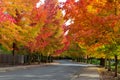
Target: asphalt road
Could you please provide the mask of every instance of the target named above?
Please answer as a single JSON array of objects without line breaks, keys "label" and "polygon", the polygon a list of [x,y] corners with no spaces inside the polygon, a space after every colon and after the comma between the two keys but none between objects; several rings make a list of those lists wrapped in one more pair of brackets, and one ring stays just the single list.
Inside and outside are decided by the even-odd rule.
[{"label": "asphalt road", "polygon": [[[0,80],[89,80],[87,79],[82,79],[82,76],[80,79],[80,74],[83,74],[87,68],[88,70],[88,68],[93,65],[81,64],[79,64],[71,61],[69,60],[59,60],[58,62],[57,60],[55,64],[46,65],[46,66],[35,67],[24,69],[13,70],[13,71],[0,72]],[[97,79],[89,79],[92,80],[99,80]],[[82,75],[84,76],[83,78],[86,76]]]}]

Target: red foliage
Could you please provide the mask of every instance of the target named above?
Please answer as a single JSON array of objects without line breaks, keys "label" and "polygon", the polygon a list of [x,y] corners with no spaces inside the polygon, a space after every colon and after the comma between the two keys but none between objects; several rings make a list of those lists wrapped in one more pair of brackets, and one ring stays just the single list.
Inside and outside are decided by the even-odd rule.
[{"label": "red foliage", "polygon": [[42,5],[38,8],[35,7],[32,11],[31,16],[31,20],[35,22],[44,21],[42,22],[46,21],[46,14],[47,16],[46,10],[45,10],[43,5]]},{"label": "red foliage", "polygon": [[68,36],[65,36],[62,42],[64,45],[64,47],[58,50],[56,50],[54,55],[57,54],[55,55],[60,54],[66,50],[67,50],[70,44],[70,41]]},{"label": "red foliage", "polygon": [[15,23],[16,22],[15,19],[6,12],[4,12],[2,11],[4,10],[0,9],[0,22],[10,21],[11,22]]},{"label": "red foliage", "polygon": [[48,46],[49,42],[48,38],[52,35],[52,32],[47,32],[47,28],[42,28],[40,32],[36,38],[35,37],[35,41],[31,42],[28,43],[28,46],[31,52],[36,51],[42,50],[45,49],[46,46]]}]

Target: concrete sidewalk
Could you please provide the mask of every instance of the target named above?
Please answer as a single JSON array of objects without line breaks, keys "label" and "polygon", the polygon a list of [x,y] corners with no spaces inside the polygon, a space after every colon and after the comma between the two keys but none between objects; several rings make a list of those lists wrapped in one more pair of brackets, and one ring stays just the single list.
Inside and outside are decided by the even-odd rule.
[{"label": "concrete sidewalk", "polygon": [[74,77],[70,80],[100,80],[100,76],[98,71],[98,67],[86,67],[81,71],[83,72],[79,71],[82,73],[77,72],[79,73],[75,73]]},{"label": "concrete sidewalk", "polygon": [[34,67],[38,67],[42,65],[18,65],[16,66],[10,66],[4,67],[0,67],[0,72],[4,72],[16,70],[21,69],[25,69]]}]

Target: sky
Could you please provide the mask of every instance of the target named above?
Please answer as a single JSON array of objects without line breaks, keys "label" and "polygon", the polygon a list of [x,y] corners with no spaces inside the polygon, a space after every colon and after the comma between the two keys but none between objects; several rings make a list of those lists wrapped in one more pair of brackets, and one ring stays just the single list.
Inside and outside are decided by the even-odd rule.
[{"label": "sky", "polygon": [[[40,0],[40,2],[38,2],[36,7],[39,7],[42,3],[43,5],[45,0]],[[69,20],[64,24],[69,25],[71,24],[71,20]],[[66,0],[57,0],[60,2],[66,2]],[[66,36],[68,34],[69,30],[67,31],[66,31],[64,35]],[[64,10],[63,12],[62,10],[63,16],[65,14]]]},{"label": "sky", "polygon": [[[41,1],[37,3],[37,7],[38,7],[42,4],[43,4],[45,0],[39,0]],[[60,2],[66,2],[66,0],[57,0]],[[79,1],[80,0],[75,0],[75,2]]]},{"label": "sky", "polygon": [[[40,0],[40,2],[38,2],[36,7],[39,7],[42,3],[43,5],[45,0]],[[66,25],[70,25],[71,24],[71,20],[68,20],[66,23]],[[60,2],[66,2],[66,0],[57,0]],[[65,15],[65,11],[64,10],[62,11],[63,15]],[[77,1],[79,0],[75,0]]]},{"label": "sky", "polygon": [[[37,3],[37,7],[42,4],[43,4],[45,0],[39,0],[41,1]],[[66,2],[66,0],[57,0],[60,2]]]},{"label": "sky", "polygon": [[[43,4],[45,0],[39,0],[41,1],[37,3],[37,7],[38,7],[42,4]],[[71,24],[71,20],[68,20],[66,23],[66,25],[70,25]],[[60,2],[66,2],[66,0],[57,0]],[[65,11],[64,10],[62,11],[63,15],[65,15]],[[75,0],[77,1],[79,0]]]}]

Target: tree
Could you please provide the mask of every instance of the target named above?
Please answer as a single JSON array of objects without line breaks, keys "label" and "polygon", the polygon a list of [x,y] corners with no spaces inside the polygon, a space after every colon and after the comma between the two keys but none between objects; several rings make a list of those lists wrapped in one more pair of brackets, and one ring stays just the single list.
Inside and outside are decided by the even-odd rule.
[{"label": "tree", "polygon": [[[71,37],[74,37],[74,40],[79,42],[84,42],[88,47],[94,45],[98,43],[102,43],[104,45],[109,44],[116,45],[116,48],[118,44],[119,45],[119,15],[119,5],[120,1],[118,0],[100,0],[102,1],[96,0],[80,0],[76,2],[73,0],[67,0],[63,8],[66,12],[65,19],[68,20],[70,19],[72,21],[70,26],[69,27],[69,35],[70,33]],[[116,63],[117,61],[117,52],[114,56],[115,56]],[[117,73],[117,63],[116,64],[116,71]],[[115,49],[114,49],[115,51],[117,50]],[[116,74],[114,75],[117,76]],[[112,52],[111,54],[113,54]],[[74,15],[75,14],[77,15]]]},{"label": "tree", "polygon": [[[45,3],[36,10],[36,9],[34,10],[40,12],[41,10],[46,12],[44,13],[43,14],[43,15],[45,19],[44,22],[45,20],[45,22],[41,28],[37,36],[34,41],[30,42],[28,45],[29,49],[33,52],[36,51],[34,52],[39,52],[43,55],[48,56],[50,56],[55,53],[55,51],[61,48],[62,46],[63,48],[63,44],[62,42],[64,37],[63,26],[64,22],[62,12],[63,11],[59,8],[58,1],[54,0],[48,1],[50,0],[46,0]],[[37,18],[37,20],[35,21],[37,21],[41,18]],[[37,15],[39,15],[38,13]]]},{"label": "tree", "polygon": [[[34,39],[37,35],[41,27],[39,26],[43,25],[44,20],[43,22],[42,20],[44,19],[40,19],[39,22],[38,24],[38,22],[34,23],[30,16],[32,15],[32,11],[35,7],[36,9],[36,2],[37,4],[38,0],[31,1],[27,0],[26,1],[22,0],[3,0],[5,1],[1,1],[1,5],[2,7],[0,8],[1,10],[1,15],[4,15],[2,16],[1,17],[1,26],[2,28],[0,29],[1,35],[0,33],[1,38],[1,42],[0,43],[4,46],[10,50],[13,50],[13,55],[14,57],[14,52],[17,46],[22,46],[27,45],[27,43],[34,40]],[[29,8],[28,6],[29,4]]]}]

